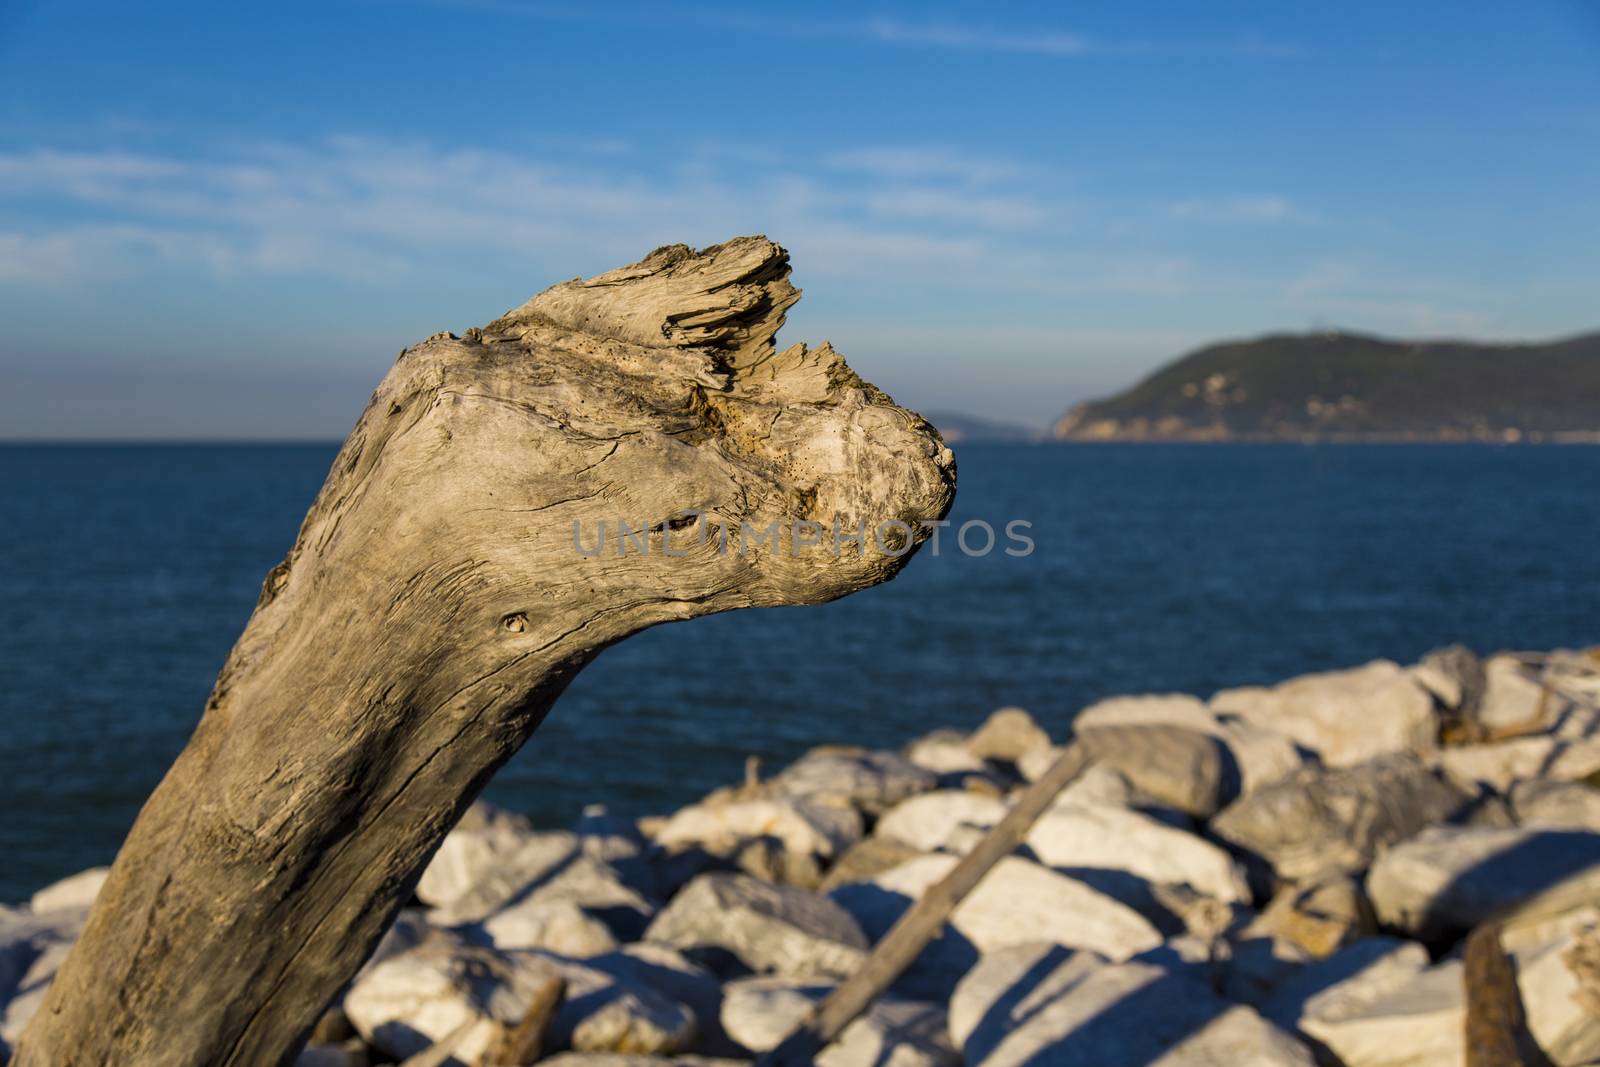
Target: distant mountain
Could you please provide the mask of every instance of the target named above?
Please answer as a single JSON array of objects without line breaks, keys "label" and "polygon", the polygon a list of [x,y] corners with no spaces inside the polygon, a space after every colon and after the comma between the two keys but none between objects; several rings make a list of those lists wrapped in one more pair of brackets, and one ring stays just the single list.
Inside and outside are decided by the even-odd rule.
[{"label": "distant mountain", "polygon": [[1447,441],[1600,440],[1600,332],[1542,344],[1481,344],[1458,341],[1408,342],[1334,331],[1302,335],[1276,335],[1209,346],[1176,360],[1120,395],[1074,407],[1055,424],[1051,435],[1058,440],[1409,440]]},{"label": "distant mountain", "polygon": [[1015,443],[1036,441],[1043,436],[1036,430],[1023,426],[948,412],[935,412],[924,415],[940,432],[947,443]]}]

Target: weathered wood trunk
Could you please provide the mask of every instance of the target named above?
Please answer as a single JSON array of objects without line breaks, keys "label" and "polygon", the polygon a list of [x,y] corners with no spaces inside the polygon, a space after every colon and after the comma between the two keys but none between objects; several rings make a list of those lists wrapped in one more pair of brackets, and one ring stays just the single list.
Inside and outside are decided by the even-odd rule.
[{"label": "weathered wood trunk", "polygon": [[[223,668],[195,735],[141,811],[79,941],[17,1049],[13,1067],[258,1067],[289,1062],[310,1026],[370,953],[446,832],[495,771],[530,735],[570,679],[604,647],[654,624],[736,608],[820,603],[890,578],[954,495],[954,462],[932,428],[856,377],[828,345],[775,350],[774,334],[799,294],[788,282],[787,254],[764,238],[743,238],[697,253],[678,245],[604,276],[561,284],[464,339],[442,333],[401,354],[346,442],[287,559],[268,576],[256,611]],[[781,525],[807,519],[869,534],[864,552],[800,531]],[[620,550],[610,531],[618,520],[653,531]],[[574,522],[591,551],[602,520],[609,530],[603,554],[587,556],[575,546]],[[738,534],[780,523],[777,549]],[[685,526],[685,509],[702,511],[714,526]],[[872,529],[888,521],[882,547],[873,545]]]}]

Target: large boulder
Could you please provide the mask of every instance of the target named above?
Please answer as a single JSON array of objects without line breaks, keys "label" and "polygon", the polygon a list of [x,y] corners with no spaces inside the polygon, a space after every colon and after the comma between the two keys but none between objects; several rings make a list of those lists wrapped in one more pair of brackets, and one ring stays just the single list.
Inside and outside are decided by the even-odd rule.
[{"label": "large boulder", "polygon": [[913,797],[900,803],[882,816],[875,829],[876,835],[911,847],[923,852],[946,851],[963,854],[971,850],[988,830],[1003,819],[1009,807],[1003,800],[964,790],[941,790]]},{"label": "large boulder", "polygon": [[1091,759],[1116,769],[1140,792],[1189,815],[1205,819],[1240,792],[1240,774],[1231,752],[1215,736],[1181,726],[1158,724],[1103,724],[1079,726],[1075,736]]},{"label": "large boulder", "polygon": [[1184,884],[1226,903],[1250,901],[1250,892],[1242,869],[1226,852],[1202,838],[1133,810],[1088,805],[1080,807],[1058,806],[1045,811],[1027,836],[1027,845],[1041,863],[1101,884],[1111,884],[1128,876],[1145,882]]},{"label": "large boulder", "polygon": [[501,949],[545,949],[562,955],[581,958],[610,952],[620,945],[611,929],[571,900],[543,899],[536,895],[514,903],[496,912],[474,926],[468,926],[464,932],[481,934],[488,944]]},{"label": "large boulder", "polygon": [[594,922],[602,924],[618,942],[637,939],[657,909],[656,903],[622,880],[613,864],[593,857],[575,844],[553,862],[548,847],[555,839],[572,835],[539,834],[523,849],[480,871],[477,885],[453,895],[449,902],[429,912],[429,921],[438,926],[482,927],[506,947],[546,947],[561,951],[556,938],[575,938],[564,943],[576,951],[579,943],[598,944],[602,937]]},{"label": "large boulder", "polygon": [[440,846],[420,878],[416,892],[419,899],[432,907],[448,906],[459,897],[478,888],[487,870],[513,863],[528,873],[525,882],[560,864],[577,847],[573,834],[540,834],[535,831],[526,817],[479,800],[470,806]]},{"label": "large boulder", "polygon": [[[1026,941],[1044,940],[1092,950],[1109,958],[1124,959],[1158,946],[1163,938],[1155,926],[1135,909],[1083,882],[1016,856],[1004,857],[959,905],[946,925],[896,987],[912,996],[936,999],[947,997],[956,982],[981,955]],[[937,855],[912,860],[863,883],[838,887],[832,894],[874,941],[882,937],[927,889],[949,874],[959,861],[953,856]]]},{"label": "large boulder", "polygon": [[1353,765],[1387,753],[1403,751],[1425,752],[1435,747],[1439,727],[1433,695],[1409,672],[1391,661],[1379,660],[1358,668],[1303,676],[1271,688],[1253,687],[1221,691],[1211,699],[1211,708],[1219,714],[1229,714],[1288,736],[1320,756],[1323,762],[1335,766]]},{"label": "large boulder", "polygon": [[985,957],[960,983],[950,1007],[951,1034],[972,1067],[1076,1067],[1312,1067],[1314,1059],[1306,1047],[1248,1007],[1228,1003],[1187,973],[1141,962],[1112,963],[1056,945],[1037,943],[1017,946]]},{"label": "large boulder", "polygon": [[495,1022],[515,1023],[547,977],[534,969],[517,967],[505,956],[491,949],[467,946],[458,939],[436,933],[418,946],[364,970],[346,993],[342,1007],[364,1041],[399,1060],[424,1051],[451,1035],[456,1035],[455,1053],[461,1063],[477,1062],[496,1036]]},{"label": "large boulder", "polygon": [[658,914],[644,935],[647,940],[677,947],[721,973],[768,972],[791,976],[837,976],[852,973],[865,957],[868,942],[851,915],[828,898],[795,887],[776,885],[742,874],[715,872],[696,877]]},{"label": "large boulder", "polygon": [[939,776],[896,753],[868,751],[854,748],[826,747],[811,751],[782,772],[769,784],[778,794],[841,807],[852,807],[870,814],[881,812],[910,796],[936,788]]},{"label": "large boulder", "polygon": [[1329,873],[1361,871],[1367,867],[1380,846],[1401,841],[1454,814],[1470,801],[1467,795],[1411,755],[1390,755],[1347,768],[1329,769],[1308,766],[1233,803],[1210,822],[1210,832],[1267,864],[1281,881],[1302,881]]},{"label": "large boulder", "polygon": [[[1227,775],[1222,784],[1237,793],[1247,793],[1302,766],[1306,760],[1292,739],[1283,733],[1231,717],[1220,717],[1198,698],[1184,694],[1155,694],[1115,697],[1103,700],[1081,711],[1073,721],[1079,736],[1101,727],[1161,727],[1209,736],[1221,745],[1227,758],[1223,768]],[[1158,767],[1149,770],[1160,774]],[[1137,784],[1144,785],[1131,774]],[[1225,793],[1222,799],[1232,799]]]},{"label": "large boulder", "polygon": [[715,975],[672,947],[648,942],[640,942],[623,946],[618,951],[582,960],[585,967],[610,975],[626,985],[645,987],[689,1008],[696,1021],[697,1036],[694,1047],[697,1052],[720,1055],[738,1051],[723,1032],[720,1020],[723,998],[723,984]]},{"label": "large boulder", "polygon": [[[889,996],[877,1000],[865,1014],[851,1023],[815,1060],[819,1067],[956,1067],[961,1061],[947,1039],[945,1011],[937,1005]],[[726,988],[722,1024],[731,1038],[751,1053],[770,1051],[803,1022],[810,1010],[833,990],[831,984],[800,984],[788,979],[759,977],[730,982]]]},{"label": "large boulder", "polygon": [[1600,892],[1600,834],[1591,832],[1467,826],[1434,827],[1381,853],[1367,877],[1367,892],[1382,923],[1431,942],[1451,938],[1567,879],[1586,879]]},{"label": "large boulder", "polygon": [[1315,964],[1305,967],[1282,985],[1262,1008],[1265,1015],[1283,1026],[1297,1030],[1326,1049],[1342,1067],[1422,1067],[1463,1063],[1464,993],[1460,960],[1452,960],[1430,968],[1428,953],[1421,945],[1387,938],[1369,938],[1356,943]]}]

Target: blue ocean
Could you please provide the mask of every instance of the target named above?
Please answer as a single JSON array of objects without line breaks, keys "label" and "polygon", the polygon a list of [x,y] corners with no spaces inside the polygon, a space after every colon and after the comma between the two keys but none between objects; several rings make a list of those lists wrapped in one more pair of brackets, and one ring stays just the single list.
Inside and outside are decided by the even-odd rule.
[{"label": "blue ocean", "polygon": [[[964,555],[947,533],[937,558],[925,549],[894,582],[823,607],[748,612],[660,627],[607,651],[577,679],[524,751],[493,781],[488,796],[554,826],[593,802],[630,815],[665,812],[742,775],[746,755],[759,755],[770,770],[821,742],[894,747],[938,726],[971,727],[998,705],[1021,704],[1059,734],[1082,705],[1124,691],[1209,691],[1385,657],[1410,660],[1441,644],[1528,649],[1600,643],[1600,447],[1156,445],[959,446],[959,493],[952,521],[1030,522],[1031,555]],[[109,860],[143,800],[193,729],[216,672],[254,605],[263,576],[285,553],[336,452],[333,445],[10,446],[0,447],[0,712],[0,901],[18,900],[51,879]]]}]

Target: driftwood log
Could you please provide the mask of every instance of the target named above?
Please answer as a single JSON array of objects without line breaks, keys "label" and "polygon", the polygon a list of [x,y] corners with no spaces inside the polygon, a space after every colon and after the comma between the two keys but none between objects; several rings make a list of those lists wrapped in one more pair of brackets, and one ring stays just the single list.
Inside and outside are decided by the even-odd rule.
[{"label": "driftwood log", "polygon": [[[854,375],[829,345],[776,349],[773,337],[799,292],[789,284],[787,253],[765,238],[742,238],[699,252],[667,246],[634,266],[556,286],[480,330],[435,336],[401,354],[345,443],[287,558],[267,576],[258,606],[224,666],[194,736],[140,812],[79,940],[17,1048],[12,1067],[262,1067],[290,1062],[316,1018],[356,971],[404,903],[438,843],[493,774],[528,738],[570,679],[605,647],[654,624],[742,607],[817,604],[889,579],[952,502],[955,464],[933,428]],[[649,531],[594,547],[601,523]]]}]

